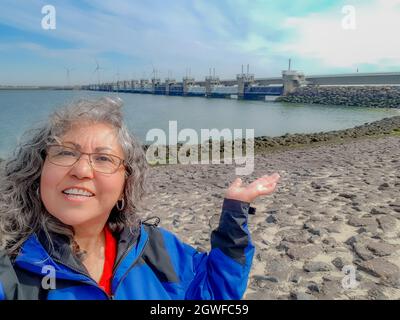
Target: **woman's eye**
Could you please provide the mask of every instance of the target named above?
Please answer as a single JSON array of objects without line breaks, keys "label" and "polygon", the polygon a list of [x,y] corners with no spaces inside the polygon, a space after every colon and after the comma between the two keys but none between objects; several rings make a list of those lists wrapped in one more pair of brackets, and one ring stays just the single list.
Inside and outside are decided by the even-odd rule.
[{"label": "woman's eye", "polygon": [[113,159],[107,156],[101,155],[99,157],[98,155],[95,159],[97,160],[95,161],[106,162],[114,162],[111,160]]},{"label": "woman's eye", "polygon": [[63,150],[59,152],[58,151],[57,156],[70,156],[75,157],[76,155],[76,153],[71,151],[65,150]]}]

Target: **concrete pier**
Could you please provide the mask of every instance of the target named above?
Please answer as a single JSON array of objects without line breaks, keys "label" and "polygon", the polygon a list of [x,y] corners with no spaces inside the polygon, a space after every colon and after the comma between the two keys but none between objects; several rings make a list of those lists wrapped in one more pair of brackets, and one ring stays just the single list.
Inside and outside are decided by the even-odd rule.
[{"label": "concrete pier", "polygon": [[238,99],[244,99],[244,95],[246,88],[250,85],[254,83],[254,75],[252,74],[246,74],[242,73],[237,75],[238,93]]},{"label": "concrete pier", "polygon": [[158,78],[155,78],[151,79],[151,93],[155,94],[157,90],[157,85],[158,87],[161,83],[161,80]]},{"label": "concrete pier", "polygon": [[166,80],[165,78],[165,86],[166,84],[165,93],[166,95],[170,95],[170,87],[175,84],[176,84],[176,80],[174,79],[167,78]]},{"label": "concrete pier", "polygon": [[212,75],[210,70],[210,75],[205,77],[205,80],[196,81],[193,77],[184,77],[181,82],[168,78],[163,81],[155,76],[153,79],[129,80],[83,86],[81,87],[88,90],[141,93],[183,96],[228,97],[232,98],[234,96],[240,99],[253,99],[267,101],[273,101],[279,96],[285,96],[290,95],[300,89],[309,86],[380,86],[384,85],[389,86],[400,86],[400,73],[360,73],[336,75],[306,76],[301,71],[289,70],[282,71],[281,77],[261,78],[255,78],[254,74],[244,73],[238,74],[234,80],[221,80],[218,76]]},{"label": "concrete pier", "polygon": [[186,77],[184,78],[183,79],[183,95],[186,96],[188,95],[188,91],[189,87],[190,86],[195,84],[195,79],[190,77]]},{"label": "concrete pier", "polygon": [[283,91],[283,95],[286,95],[292,93],[298,88],[306,84],[305,77],[303,73],[301,72],[289,70],[282,71],[283,86],[284,90]]},{"label": "concrete pier", "polygon": [[207,97],[211,97],[211,93],[212,93],[213,86],[220,84],[220,80],[218,77],[212,76],[208,76],[205,78],[206,96]]}]

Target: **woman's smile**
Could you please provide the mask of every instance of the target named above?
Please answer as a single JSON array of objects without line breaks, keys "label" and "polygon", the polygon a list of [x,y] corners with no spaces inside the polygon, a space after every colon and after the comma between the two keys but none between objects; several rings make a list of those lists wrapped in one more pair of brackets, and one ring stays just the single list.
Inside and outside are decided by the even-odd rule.
[{"label": "woman's smile", "polygon": [[63,197],[65,199],[69,201],[76,202],[84,202],[89,200],[96,195],[91,191],[85,188],[75,187],[69,187],[62,191]]},{"label": "woman's smile", "polygon": [[94,196],[81,195],[77,194],[73,194],[63,193],[63,198],[68,201],[75,202],[83,202],[91,200]]}]

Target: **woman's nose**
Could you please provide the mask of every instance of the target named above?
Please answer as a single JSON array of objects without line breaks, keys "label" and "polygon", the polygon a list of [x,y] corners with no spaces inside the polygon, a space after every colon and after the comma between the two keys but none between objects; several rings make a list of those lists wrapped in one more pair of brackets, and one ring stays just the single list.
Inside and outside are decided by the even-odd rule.
[{"label": "woman's nose", "polygon": [[90,160],[88,155],[82,155],[78,161],[73,165],[70,171],[70,174],[75,176],[81,179],[84,178],[93,178],[93,171],[92,167],[90,163]]}]

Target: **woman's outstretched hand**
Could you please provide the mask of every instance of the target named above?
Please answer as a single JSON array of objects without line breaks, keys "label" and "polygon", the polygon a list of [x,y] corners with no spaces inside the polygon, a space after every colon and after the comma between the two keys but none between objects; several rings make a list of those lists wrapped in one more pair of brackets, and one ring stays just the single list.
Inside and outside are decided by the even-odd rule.
[{"label": "woman's outstretched hand", "polygon": [[280,177],[278,173],[275,173],[271,175],[265,175],[259,178],[248,185],[244,186],[241,179],[238,178],[230,185],[225,194],[225,198],[237,200],[250,203],[254,201],[258,196],[271,194],[275,191],[278,180],[279,181]]}]

